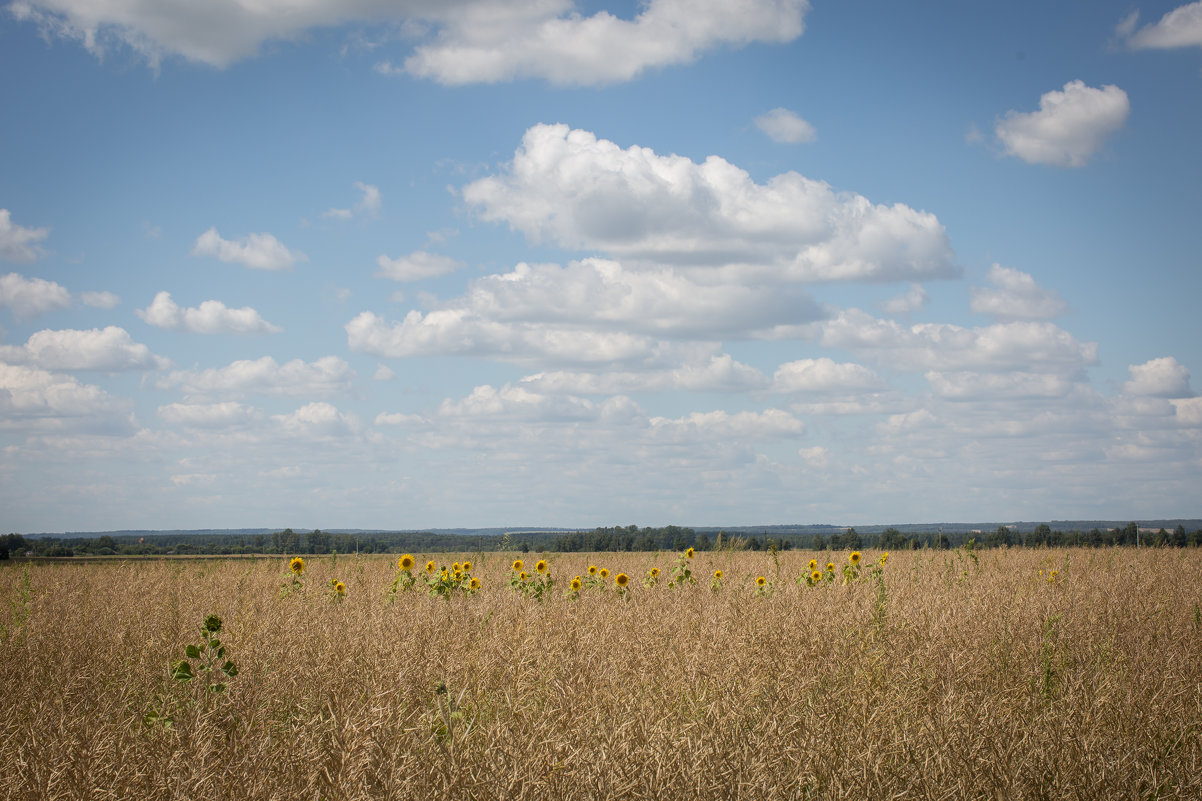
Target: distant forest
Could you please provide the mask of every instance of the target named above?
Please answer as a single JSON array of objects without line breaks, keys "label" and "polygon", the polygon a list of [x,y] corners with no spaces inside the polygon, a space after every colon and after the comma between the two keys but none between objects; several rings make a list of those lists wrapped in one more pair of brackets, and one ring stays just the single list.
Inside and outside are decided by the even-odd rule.
[{"label": "distant forest", "polygon": [[953,548],[964,546],[976,548],[1062,546],[1106,547],[1113,546],[1202,547],[1202,526],[1188,532],[1183,524],[1154,531],[1133,522],[1121,527],[1059,530],[1044,522],[1029,528],[1000,526],[990,532],[921,530],[914,526],[892,527],[870,531],[825,526],[713,529],[672,526],[656,527],[599,527],[589,531],[521,531],[478,533],[453,533],[422,531],[372,532],[275,531],[245,532],[114,533],[97,536],[25,536],[18,534],[0,535],[0,559],[28,557],[215,555],[484,552],[680,551],[690,547],[700,550],[822,550]]}]

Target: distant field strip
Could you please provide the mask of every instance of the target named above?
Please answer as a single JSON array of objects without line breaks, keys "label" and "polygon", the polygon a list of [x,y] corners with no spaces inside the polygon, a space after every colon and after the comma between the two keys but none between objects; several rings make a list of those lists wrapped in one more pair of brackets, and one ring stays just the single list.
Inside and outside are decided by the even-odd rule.
[{"label": "distant field strip", "polygon": [[[397,556],[305,557],[303,567],[278,559],[3,564],[0,575],[0,799],[1042,799],[1202,799],[1202,549],[1124,549],[897,551],[881,566],[881,552],[866,551],[854,566],[845,551],[560,554],[416,554],[409,573],[399,572]],[[196,678],[183,682],[177,666],[185,660]]]}]

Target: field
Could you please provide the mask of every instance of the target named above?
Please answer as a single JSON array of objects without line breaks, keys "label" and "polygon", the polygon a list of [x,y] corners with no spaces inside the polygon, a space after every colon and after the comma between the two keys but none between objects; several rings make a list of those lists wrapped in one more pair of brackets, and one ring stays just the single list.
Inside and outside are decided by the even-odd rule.
[{"label": "field", "polygon": [[[287,560],[208,560],[4,565],[0,575],[0,799],[385,799],[1202,798],[1202,549],[1020,550],[979,551],[927,551],[864,555],[853,579],[843,583],[847,553],[700,552],[690,562],[675,554],[546,554],[556,586],[540,601],[510,589],[511,561],[521,556],[533,578],[537,554],[437,554],[438,565],[470,559],[481,590],[444,599],[425,592],[425,554],[417,554],[416,586],[389,603],[384,595],[398,571],[395,557],[310,557],[293,593]],[[223,657],[238,668],[220,693],[208,689],[219,677],[199,670],[208,652],[188,660],[196,677],[186,683],[171,676],[208,615],[220,615]],[[565,598],[569,580],[592,564],[613,571],[602,589],[583,588],[577,600]],[[835,580],[799,585],[811,558],[836,563]],[[677,562],[687,564],[698,583],[667,588]],[[613,588],[618,571],[631,577],[624,597]],[[662,569],[657,587],[642,585],[650,567]],[[724,571],[721,589],[711,588],[713,570]],[[346,582],[344,597],[331,590],[331,579]]]}]

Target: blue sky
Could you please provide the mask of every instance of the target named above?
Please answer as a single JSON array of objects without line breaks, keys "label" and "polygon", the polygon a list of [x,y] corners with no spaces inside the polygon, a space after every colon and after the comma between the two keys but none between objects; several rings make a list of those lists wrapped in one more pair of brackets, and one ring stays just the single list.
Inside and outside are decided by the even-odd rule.
[{"label": "blue sky", "polygon": [[1197,516],[1202,474],[1202,329],[1197,311],[1202,247],[1202,2],[930,3],[674,0],[622,3],[378,0],[230,1],[217,9],[161,0],[19,0],[0,12],[0,451],[0,527],[16,531],[267,526],[392,528],[506,525],[841,523]]}]

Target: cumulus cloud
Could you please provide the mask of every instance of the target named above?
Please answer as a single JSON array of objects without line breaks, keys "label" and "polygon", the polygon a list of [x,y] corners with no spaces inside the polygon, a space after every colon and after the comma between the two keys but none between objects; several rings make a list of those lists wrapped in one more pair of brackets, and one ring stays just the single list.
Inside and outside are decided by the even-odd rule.
[{"label": "cumulus cloud", "polygon": [[473,3],[446,17],[433,43],[419,45],[405,61],[406,72],[448,84],[503,81],[518,78],[541,78],[555,84],[603,84],[631,80],[648,69],[692,62],[700,53],[720,45],[742,46],[757,41],[776,43],[788,42],[802,35],[808,0],[747,0],[736,5],[718,0],[650,0],[633,20],[623,20],[603,10],[586,17],[575,13],[569,0],[542,0],[536,3],[500,5]]},{"label": "cumulus cloud", "polygon": [[282,329],[262,319],[258,312],[249,306],[236,309],[227,308],[222,302],[215,300],[204,301],[197,308],[184,308],[177,305],[167,291],[160,291],[148,308],[135,310],[136,315],[149,324],[160,328],[204,334],[248,334],[279,333]]},{"label": "cumulus cloud", "polygon": [[695,412],[680,418],[652,417],[649,422],[655,434],[671,440],[690,439],[772,439],[801,436],[805,430],[804,423],[789,412],[778,409],[768,409],[762,412],[743,411],[732,414],[722,410],[707,412]]},{"label": "cumulus cloud", "polygon": [[994,288],[970,287],[970,307],[972,311],[989,315],[1001,320],[1028,320],[1049,319],[1059,316],[1065,312],[1067,305],[1057,293],[1038,286],[1030,274],[994,263],[989,270],[987,278]]},{"label": "cumulus cloud", "polygon": [[314,402],[301,407],[289,414],[273,415],[272,420],[286,436],[307,439],[336,439],[356,435],[363,426],[355,415],[343,413],[333,405],[323,402]]},{"label": "cumulus cloud", "polygon": [[9,273],[0,277],[0,306],[9,307],[18,318],[29,318],[48,311],[69,307],[71,300],[71,296],[68,290],[57,283],[39,278],[27,278],[17,273]]},{"label": "cumulus cloud", "polygon": [[933,215],[901,204],[875,205],[862,196],[834,191],[829,185],[790,171],[757,185],[745,171],[714,155],[699,164],[678,155],[663,156],[636,145],[625,150],[584,130],[570,130],[566,125],[537,125],[529,129],[506,172],[467,184],[461,195],[485,220],[505,222],[534,241],[550,239],[566,247],[596,249],[633,258],[707,269],[730,268],[766,281],[887,281],[953,277],[959,274],[943,227]]},{"label": "cumulus cloud", "polygon": [[115,308],[120,302],[120,297],[110,291],[85,291],[80,294],[80,298],[84,305],[91,307],[107,309]]},{"label": "cumulus cloud", "polygon": [[402,282],[411,282],[448,274],[462,268],[464,264],[450,257],[419,250],[396,259],[391,259],[382,254],[377,258],[378,269],[376,276]]},{"label": "cumulus cloud", "polygon": [[164,369],[171,366],[170,360],[153,354],[146,345],[134,342],[127,331],[119,327],[109,326],[102,329],[76,330],[43,330],[32,334],[23,346],[0,346],[0,359],[11,364],[25,364],[47,369],[74,370],[91,370],[108,372]]},{"label": "cumulus cloud", "polygon": [[922,285],[915,283],[903,294],[890,298],[880,304],[882,311],[890,315],[906,315],[923,309],[929,301],[928,293]]},{"label": "cumulus cloud", "polygon": [[1188,398],[1194,396],[1190,386],[1190,371],[1172,356],[1153,359],[1140,365],[1128,365],[1130,380],[1123,385],[1123,391],[1131,395],[1167,398]]},{"label": "cumulus cloud", "polygon": [[357,214],[365,214],[372,217],[377,216],[382,204],[382,194],[377,186],[357,181],[352,185],[361,192],[361,199],[351,208],[329,208],[322,216],[339,219],[350,219]]},{"label": "cumulus cloud", "polygon": [[1003,373],[982,373],[969,371],[953,372],[943,372],[929,371],[925,376],[936,396],[953,401],[985,401],[1060,398],[1068,395],[1082,384],[1072,377],[1051,373],[1037,373],[1021,371],[1014,371]]},{"label": "cumulus cloud", "polygon": [[787,393],[831,393],[866,392],[884,389],[885,385],[880,376],[870,369],[856,363],[838,363],[826,356],[816,359],[803,359],[782,364],[774,374],[771,387],[772,392]]},{"label": "cumulus cloud", "polygon": [[1025,321],[1001,323],[979,328],[969,328],[948,324],[917,324],[907,327],[890,320],[880,320],[857,309],[848,309],[827,323],[820,324],[819,340],[824,346],[850,349],[877,363],[900,371],[961,371],[995,372],[1017,370],[1078,375],[1087,366],[1097,363],[1098,343],[1078,341],[1068,332],[1048,322]]},{"label": "cumulus cloud", "polygon": [[1008,111],[996,124],[995,132],[1007,155],[1016,156],[1027,162],[1065,167],[1081,167],[1100,150],[1106,138],[1123,126],[1131,109],[1126,93],[1116,85],[1106,85],[1099,89],[1087,86],[1080,79],[1066,83],[1062,90],[1049,91],[1040,97],[1040,110],[1033,112]]},{"label": "cumulus cloud", "polygon": [[307,261],[306,255],[298,251],[291,251],[270,233],[253,233],[237,241],[226,240],[222,238],[215,227],[211,227],[197,238],[191,252],[195,256],[211,256],[228,263],[239,263],[249,268],[267,270],[291,270],[297,261]]},{"label": "cumulus cloud", "polygon": [[28,366],[0,363],[0,428],[12,430],[59,431],[84,431],[103,434],[128,434],[133,430],[132,403],[123,399],[114,398],[99,387],[82,383],[72,377]]},{"label": "cumulus cloud", "polygon": [[261,420],[262,414],[254,407],[231,401],[217,403],[174,403],[158,407],[157,413],[165,422],[190,428],[207,429],[220,429],[243,426]]},{"label": "cumulus cloud", "polygon": [[388,381],[396,378],[396,373],[389,366],[382,364],[378,364],[373,376],[373,380],[382,381]]},{"label": "cumulus cloud", "polygon": [[1125,39],[1128,46],[1133,49],[1167,49],[1192,46],[1202,47],[1202,2],[1195,2],[1177,8],[1165,14],[1158,22],[1144,26],[1137,31],[1134,30],[1138,22],[1139,12],[1135,11],[1121,22],[1117,29],[1120,38]]},{"label": "cumulus cloud", "polygon": [[641,371],[605,371],[601,372],[545,371],[523,377],[520,383],[524,386],[541,392],[583,395],[617,395],[638,392],[692,391],[697,392],[742,392],[765,388],[769,380],[760,370],[735,360],[728,354],[713,354],[707,359],[691,361],[673,368]]},{"label": "cumulus cloud", "polygon": [[[348,23],[385,24],[409,32],[433,31],[405,61],[403,71],[447,83],[493,82],[523,77],[541,78],[557,84],[595,84],[629,80],[649,68],[686,63],[716,46],[742,46],[752,42],[787,42],[801,36],[808,0],[751,0],[735,5],[715,0],[650,0],[636,17],[627,21],[602,10],[588,17],[577,14],[572,0],[538,0],[529,4],[489,0],[449,0],[437,3],[413,0],[384,3],[374,0],[234,0],[202,9],[190,3],[141,0],[16,0],[9,9],[19,19],[37,24],[45,33],[77,40],[97,56],[114,47],[129,47],[156,68],[164,57],[175,56],[220,68],[257,54],[266,41],[296,41],[312,30]],[[382,72],[399,71],[388,64],[377,67]]]},{"label": "cumulus cloud", "polygon": [[255,360],[238,360],[224,367],[173,371],[156,382],[158,389],[180,390],[191,396],[259,394],[290,396],[318,396],[338,394],[348,391],[356,372],[341,358],[332,356],[323,357],[311,362],[295,359],[280,365],[273,357],[265,356]]},{"label": "cumulus cloud", "polygon": [[779,107],[755,118],[755,124],[758,129],[774,141],[781,143],[788,143],[795,144],[815,141],[817,137],[816,132],[811,124],[792,111]]},{"label": "cumulus cloud", "polygon": [[24,263],[31,262],[42,256],[43,252],[38,244],[48,236],[50,228],[29,228],[13,223],[9,209],[0,208],[0,259]]}]

